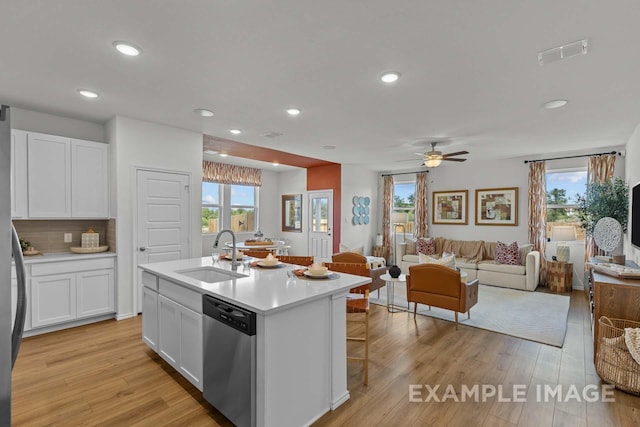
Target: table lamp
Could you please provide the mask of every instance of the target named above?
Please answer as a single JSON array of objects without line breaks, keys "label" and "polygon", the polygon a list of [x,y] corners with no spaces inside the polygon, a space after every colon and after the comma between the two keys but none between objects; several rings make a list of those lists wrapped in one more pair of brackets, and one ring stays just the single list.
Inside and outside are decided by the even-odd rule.
[{"label": "table lamp", "polygon": [[551,241],[559,241],[556,248],[556,257],[558,261],[563,262],[569,262],[570,258],[570,250],[569,245],[565,242],[570,241],[576,241],[576,232],[574,226],[553,226],[551,232]]}]

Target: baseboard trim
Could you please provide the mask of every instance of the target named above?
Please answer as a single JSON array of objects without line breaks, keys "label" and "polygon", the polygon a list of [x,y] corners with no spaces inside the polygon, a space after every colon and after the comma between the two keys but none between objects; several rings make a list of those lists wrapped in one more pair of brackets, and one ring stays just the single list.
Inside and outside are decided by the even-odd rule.
[{"label": "baseboard trim", "polygon": [[111,314],[102,315],[59,324],[42,327],[35,328],[24,332],[23,336],[28,337],[61,330],[85,325],[115,318],[115,313],[109,313]]},{"label": "baseboard trim", "polygon": [[119,321],[138,316],[136,315],[138,314],[130,312],[132,313],[119,314],[114,318]]}]

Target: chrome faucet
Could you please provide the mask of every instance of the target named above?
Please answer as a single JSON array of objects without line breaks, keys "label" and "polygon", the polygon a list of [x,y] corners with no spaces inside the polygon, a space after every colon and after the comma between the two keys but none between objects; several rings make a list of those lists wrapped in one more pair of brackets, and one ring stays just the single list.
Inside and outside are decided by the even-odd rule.
[{"label": "chrome faucet", "polygon": [[216,236],[215,241],[213,247],[216,248],[218,247],[220,238],[221,235],[226,232],[230,233],[232,237],[232,252],[231,269],[234,271],[238,270],[237,269],[239,264],[236,258],[236,239],[235,235],[233,231],[228,229],[224,229],[219,232]]}]

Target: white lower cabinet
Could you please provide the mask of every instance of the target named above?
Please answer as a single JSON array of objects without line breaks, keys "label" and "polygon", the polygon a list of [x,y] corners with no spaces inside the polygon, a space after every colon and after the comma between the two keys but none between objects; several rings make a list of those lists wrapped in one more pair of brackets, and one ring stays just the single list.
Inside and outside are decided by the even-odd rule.
[{"label": "white lower cabinet", "polygon": [[[147,273],[142,273],[143,287],[143,326],[142,337],[144,342],[155,351],[176,370],[193,384],[198,390],[202,391],[203,357],[202,353],[203,329],[201,300],[202,296],[198,293],[171,282],[156,277]],[[157,293],[153,287],[158,287]]]},{"label": "white lower cabinet", "polygon": [[96,259],[35,264],[31,265],[31,327],[36,328],[63,323],[115,312],[114,279],[114,258],[102,258]]},{"label": "white lower cabinet", "polygon": [[67,274],[59,274],[40,277],[32,277],[31,281],[32,311],[32,324],[33,328],[74,320],[76,319],[76,275],[72,273]]},{"label": "white lower cabinet", "polygon": [[144,342],[155,351],[158,352],[158,292],[147,287],[143,287],[142,292],[143,303],[142,304],[142,337]]},{"label": "white lower cabinet", "polygon": [[76,277],[77,301],[77,318],[82,318],[89,317],[114,311],[114,273],[113,269],[104,269],[77,273]]}]

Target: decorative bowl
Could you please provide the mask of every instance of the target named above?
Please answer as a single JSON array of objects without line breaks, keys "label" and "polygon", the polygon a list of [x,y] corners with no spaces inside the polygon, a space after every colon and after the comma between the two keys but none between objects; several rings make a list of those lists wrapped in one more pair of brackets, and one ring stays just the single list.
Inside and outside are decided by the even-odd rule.
[{"label": "decorative bowl", "polygon": [[323,276],[327,274],[328,268],[325,266],[315,266],[313,265],[308,267],[308,272],[312,275],[319,276]]},{"label": "decorative bowl", "polygon": [[261,264],[263,265],[270,266],[276,265],[280,262],[279,261],[277,258],[273,257],[274,258],[266,258],[261,260]]}]

